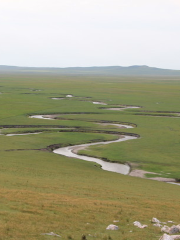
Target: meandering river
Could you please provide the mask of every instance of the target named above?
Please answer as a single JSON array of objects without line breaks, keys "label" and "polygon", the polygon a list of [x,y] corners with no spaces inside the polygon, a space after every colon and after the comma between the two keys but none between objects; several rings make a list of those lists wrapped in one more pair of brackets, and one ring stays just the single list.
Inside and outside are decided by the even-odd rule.
[{"label": "meandering river", "polygon": [[[124,136],[119,136],[121,137],[117,140],[112,141],[100,142],[85,144],[71,146],[60,148],[57,149],[53,151],[54,153],[62,155],[69,157],[83,160],[97,163],[97,164],[101,165],[102,169],[107,171],[114,172],[122,174],[127,175],[130,173],[130,167],[128,164],[124,164],[108,162],[104,161],[100,159],[77,154],[78,150],[81,150],[86,148],[90,146],[102,144],[108,144],[130,140],[136,139],[139,137],[126,135]],[[58,115],[33,115],[35,116],[30,116],[30,118],[36,118],[41,119],[54,120],[54,118]],[[117,127],[124,128],[133,128],[133,126],[132,125],[128,125],[111,123],[99,123],[97,124],[106,125],[113,125]],[[136,106],[125,106],[127,107],[115,108],[106,108],[106,110],[119,110],[119,111],[131,108],[140,108]],[[169,183],[180,185],[180,183],[178,183],[173,179],[165,179],[160,177],[159,176],[158,181],[165,181]],[[141,173],[140,175],[136,175],[138,177],[140,177],[147,178]],[[121,162],[124,159],[120,159]],[[135,176],[135,175],[133,175],[131,176]],[[171,181],[171,182],[168,181],[172,180]],[[142,170],[137,170],[140,171]],[[156,180],[158,179],[153,179]]]},{"label": "meandering river", "polygon": [[[85,144],[71,146],[60,148],[57,149],[53,151],[54,153],[62,155],[69,157],[71,157],[87,161],[96,162],[94,163],[100,164],[103,170],[114,172],[126,175],[128,175],[130,171],[130,167],[128,164],[124,164],[108,162],[102,160],[97,158],[80,155],[77,154],[76,151],[84,149],[90,146],[103,144],[104,145],[114,143],[121,142],[129,140],[137,139],[137,137],[133,136],[122,136],[117,140],[102,142],[100,142]],[[30,116],[30,118],[34,118],[50,120],[54,120],[54,116],[52,115],[32,115],[34,116]],[[119,124],[115,124],[107,123],[107,125],[114,125],[118,127],[127,128],[133,128],[133,126],[129,125]],[[125,109],[129,108],[130,107],[126,107]]]}]

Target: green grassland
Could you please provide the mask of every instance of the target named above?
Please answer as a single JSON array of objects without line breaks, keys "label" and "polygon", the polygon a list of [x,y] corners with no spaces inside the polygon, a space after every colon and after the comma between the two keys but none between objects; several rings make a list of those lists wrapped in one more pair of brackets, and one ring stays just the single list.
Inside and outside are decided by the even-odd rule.
[{"label": "green grassland", "polygon": [[[57,239],[57,237],[40,235],[44,233],[54,232],[61,235],[61,239],[80,239],[83,233],[87,239],[107,240],[116,239],[128,240],[159,239],[161,234],[160,229],[153,226],[149,221],[152,217],[156,217],[163,221],[172,220],[179,224],[180,214],[180,207],[179,203],[180,195],[179,186],[147,179],[143,179],[104,171],[97,164],[54,154],[47,146],[64,146],[118,139],[117,138],[121,133],[136,134],[140,136],[138,139],[105,145],[96,145],[80,151],[80,153],[122,163],[129,163],[135,168],[157,173],[153,176],[180,179],[180,115],[180,78],[140,78],[100,76],[67,76],[19,74],[0,74],[0,131],[0,196],[0,239],[22,239],[26,240],[35,239]],[[39,114],[57,114],[56,119],[52,120],[29,118],[29,116]],[[106,126],[99,124],[103,122],[129,124],[135,127],[130,129],[123,129],[110,125]],[[128,109],[121,111],[106,110],[106,108],[120,106],[118,105],[140,106],[140,109]],[[105,228],[115,220],[118,220],[119,231],[109,231]],[[139,229],[133,226],[133,222],[137,220],[149,226],[145,229]],[[5,136],[10,133],[27,133],[42,132],[36,135]],[[101,101],[109,104],[105,106],[93,104],[92,101]],[[65,99],[53,100],[52,97],[64,97]],[[73,98],[66,98],[67,94],[72,94]]]}]

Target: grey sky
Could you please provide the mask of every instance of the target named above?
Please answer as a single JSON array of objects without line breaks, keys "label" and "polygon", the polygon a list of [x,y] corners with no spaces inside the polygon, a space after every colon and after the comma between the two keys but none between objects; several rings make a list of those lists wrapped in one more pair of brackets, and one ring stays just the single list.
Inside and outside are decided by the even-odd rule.
[{"label": "grey sky", "polygon": [[101,66],[118,65],[122,66],[137,65],[146,65],[165,68],[180,69],[180,0],[0,0],[0,65],[59,67],[82,66]]}]

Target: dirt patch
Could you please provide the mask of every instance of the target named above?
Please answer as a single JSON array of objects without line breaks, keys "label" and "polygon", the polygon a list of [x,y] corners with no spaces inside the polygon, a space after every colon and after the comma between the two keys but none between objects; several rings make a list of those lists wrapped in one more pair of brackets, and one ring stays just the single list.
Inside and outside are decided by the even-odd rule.
[{"label": "dirt patch", "polygon": [[145,177],[145,174],[157,174],[157,173],[145,171],[143,170],[135,169],[131,171],[129,175],[130,176],[142,178],[153,180],[164,182],[176,182],[175,179],[171,178],[155,177],[149,178]]},{"label": "dirt patch", "polygon": [[177,182],[174,180],[176,179],[170,178],[157,177],[153,178],[147,178],[149,179],[163,182]]},{"label": "dirt patch", "polygon": [[131,171],[129,175],[135,177],[146,178],[145,175],[145,174],[149,173],[150,174],[157,174],[155,173],[146,171],[137,169],[135,169]]}]

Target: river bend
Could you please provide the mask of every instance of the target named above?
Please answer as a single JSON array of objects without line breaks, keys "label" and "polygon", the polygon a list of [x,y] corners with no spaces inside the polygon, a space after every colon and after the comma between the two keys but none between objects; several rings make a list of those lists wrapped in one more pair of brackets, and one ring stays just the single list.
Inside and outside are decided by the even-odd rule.
[{"label": "river bend", "polygon": [[106,145],[107,144],[121,142],[129,140],[137,139],[137,137],[131,136],[123,136],[123,138],[120,138],[117,140],[102,142],[98,142],[94,143],[84,144],[59,148],[53,151],[54,153],[62,155],[69,157],[81,159],[86,161],[95,162],[101,165],[102,169],[108,171],[114,172],[126,175],[128,175],[130,171],[130,169],[129,165],[125,164],[116,163],[108,162],[102,160],[97,158],[85,156],[83,155],[79,155],[74,152],[77,150],[84,149],[90,146],[102,144]]}]

